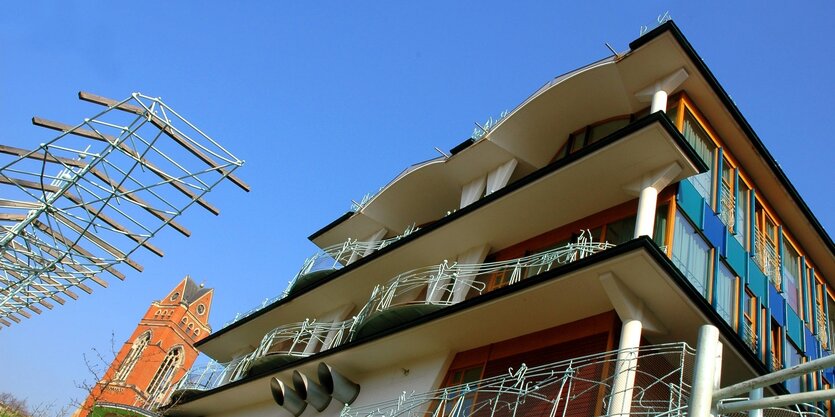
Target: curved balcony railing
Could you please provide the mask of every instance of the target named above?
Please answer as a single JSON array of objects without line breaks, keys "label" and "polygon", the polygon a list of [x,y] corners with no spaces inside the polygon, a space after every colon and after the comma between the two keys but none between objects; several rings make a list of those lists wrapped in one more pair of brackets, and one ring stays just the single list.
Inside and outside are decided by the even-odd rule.
[{"label": "curved balcony railing", "polygon": [[[400,396],[381,402],[355,407],[344,407],[339,417],[411,417],[434,416],[461,417],[471,416],[488,417],[513,416],[617,416],[607,412],[609,400],[617,393],[611,391],[616,377],[613,371],[617,362],[618,350],[533,366],[518,363],[505,371],[479,380],[423,393],[403,392]],[[695,355],[694,350],[682,342],[655,346],[642,346],[631,369],[636,375],[630,403],[630,415],[651,417],[668,416],[679,416],[686,410]]]},{"label": "curved balcony railing", "polygon": [[290,281],[286,289],[279,295],[271,298],[267,298],[259,305],[245,312],[236,314],[233,319],[223,324],[222,329],[240,320],[249,316],[275,302],[318,281],[333,272],[357,260],[367,256],[405,237],[419,229],[413,225],[406,229],[402,234],[385,240],[367,241],[359,241],[355,239],[349,239],[343,243],[327,247],[305,260],[301,268]]},{"label": "curved balcony railing", "polygon": [[224,363],[211,360],[209,362],[198,365],[196,363],[174,386],[168,404],[175,404],[189,400],[195,393],[212,389],[241,378],[244,374],[241,372],[242,364],[247,357]]},{"label": "curved balcony railing", "polygon": [[[356,318],[355,333],[351,336],[362,336],[376,332],[397,322],[402,322],[441,308],[455,304],[473,296],[482,294],[488,286],[486,282],[492,283],[490,290],[512,284],[547,271],[556,266],[563,265],[615,246],[607,242],[594,242],[589,231],[585,231],[576,242],[532,255],[507,261],[473,264],[450,264],[446,261],[439,265],[417,269],[400,274],[385,284],[376,286],[370,299]],[[397,314],[385,314],[401,307],[412,307],[408,310],[399,310]]]}]

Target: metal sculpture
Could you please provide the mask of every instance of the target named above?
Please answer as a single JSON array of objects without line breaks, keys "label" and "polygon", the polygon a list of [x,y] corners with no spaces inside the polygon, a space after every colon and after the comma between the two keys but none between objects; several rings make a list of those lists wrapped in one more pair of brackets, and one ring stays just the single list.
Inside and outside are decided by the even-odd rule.
[{"label": "metal sculpture", "polygon": [[250,187],[232,173],[244,163],[159,99],[136,93],[121,102],[80,91],[81,100],[104,106],[104,110],[74,126],[34,117],[32,124],[61,132],[56,137],[31,150],[0,145],[0,283],[0,324],[7,326],[42,312],[41,307],[53,309],[52,301],[64,305],[66,297],[77,299],[76,289],[92,294],[91,282],[106,287],[105,273],[120,279],[126,276],[115,267],[125,265],[141,272],[143,267],[130,257],[141,247],[158,256],[164,253],[149,241],[167,226],[188,237],[191,233],[176,220],[187,208],[196,203],[217,216],[220,211],[203,197],[225,178],[247,192]]}]

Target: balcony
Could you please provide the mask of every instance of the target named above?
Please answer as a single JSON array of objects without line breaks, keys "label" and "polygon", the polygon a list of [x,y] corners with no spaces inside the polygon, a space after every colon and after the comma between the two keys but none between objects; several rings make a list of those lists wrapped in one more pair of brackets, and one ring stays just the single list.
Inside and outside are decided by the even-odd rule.
[{"label": "balcony", "polygon": [[736,220],[735,216],[736,214],[735,197],[728,186],[724,181],[720,181],[721,185],[721,195],[719,211],[719,216],[722,222],[727,226],[729,230],[734,228]]},{"label": "balcony", "polygon": [[322,351],[328,350],[346,341],[354,324],[354,319],[330,323],[311,320],[278,327],[266,334],[258,348],[246,357],[243,372],[243,376],[260,373],[264,371]]},{"label": "balcony", "polygon": [[[340,417],[393,417],[397,416],[484,417],[541,415],[560,416],[608,416],[608,403],[613,393],[614,372],[618,351],[612,351],[530,367],[523,362],[509,369],[505,373],[468,383],[417,394],[404,392],[401,396],[390,400],[356,407],[345,407]],[[678,415],[686,410],[695,354],[693,349],[683,343],[641,347],[633,372],[637,372],[631,404],[631,415],[649,416]]]},{"label": "balcony", "polygon": [[491,290],[514,284],[526,278],[548,271],[554,267],[567,264],[615,246],[607,242],[594,242],[590,231],[584,231],[576,243],[571,243],[546,251],[532,255],[507,261],[473,264],[450,264],[446,261],[438,265],[414,270],[402,273],[385,284],[375,288],[369,301],[357,316],[354,337],[361,338],[407,322],[432,312],[484,293],[487,288],[487,282],[499,283],[491,286]]},{"label": "balcony", "polygon": [[277,301],[291,295],[298,293],[324,279],[332,273],[401,239],[418,230],[416,226],[411,226],[399,235],[385,240],[365,241],[359,241],[355,239],[349,239],[342,243],[326,247],[319,252],[306,259],[302,267],[290,281],[284,292],[275,297],[266,299],[259,305],[245,312],[236,314],[234,318],[223,325],[221,329],[229,326],[263,309]]}]

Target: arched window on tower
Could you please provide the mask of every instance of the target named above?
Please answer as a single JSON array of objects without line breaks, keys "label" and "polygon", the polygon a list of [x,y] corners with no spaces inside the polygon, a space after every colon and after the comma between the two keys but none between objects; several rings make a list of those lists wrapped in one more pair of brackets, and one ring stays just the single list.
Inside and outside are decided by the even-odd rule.
[{"label": "arched window on tower", "polygon": [[165,399],[165,395],[171,386],[176,370],[181,366],[183,358],[183,348],[178,346],[169,350],[153,377],[148,387],[147,391],[151,402],[162,403]]},{"label": "arched window on tower", "polygon": [[132,370],[141,356],[142,353],[149,343],[151,338],[151,330],[145,332],[135,339],[131,348],[122,363],[114,378],[115,381],[124,381]]}]

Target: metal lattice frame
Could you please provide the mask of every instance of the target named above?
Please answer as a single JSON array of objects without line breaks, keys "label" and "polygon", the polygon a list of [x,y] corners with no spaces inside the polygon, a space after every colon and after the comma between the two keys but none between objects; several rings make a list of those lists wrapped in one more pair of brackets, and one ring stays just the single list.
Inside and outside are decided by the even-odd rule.
[{"label": "metal lattice frame", "polygon": [[248,192],[250,187],[232,173],[244,163],[159,99],[135,93],[122,102],[82,92],[78,98],[107,108],[74,127],[34,116],[33,124],[61,132],[57,137],[30,150],[0,145],[0,275],[0,324],[7,326],[41,312],[41,307],[53,309],[52,301],[63,305],[66,297],[78,299],[75,288],[91,294],[90,282],[106,288],[105,273],[121,279],[126,277],[114,267],[124,264],[140,272],[143,268],[130,257],[140,246],[161,257],[163,252],[148,241],[167,226],[186,236],[191,233],[175,220],[195,202],[217,216],[219,210],[204,200],[203,196],[225,178]]}]

